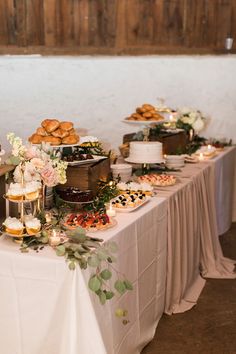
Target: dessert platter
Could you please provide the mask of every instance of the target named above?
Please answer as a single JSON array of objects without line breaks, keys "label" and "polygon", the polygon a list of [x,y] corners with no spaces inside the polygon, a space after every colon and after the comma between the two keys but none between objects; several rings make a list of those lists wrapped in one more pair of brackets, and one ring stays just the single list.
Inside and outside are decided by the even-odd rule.
[{"label": "dessert platter", "polygon": [[88,211],[90,212],[83,211],[85,212],[77,213],[71,213],[66,216],[63,222],[63,225],[66,229],[73,230],[79,227],[80,227],[90,232],[94,232],[107,229],[115,226],[116,225],[116,221],[112,218],[109,217],[106,213],[96,212]]},{"label": "dessert platter", "polygon": [[126,191],[126,192],[119,195],[111,200],[112,207],[117,211],[121,212],[125,212],[127,213],[132,212],[136,210],[150,200],[150,197],[146,196],[146,194],[142,192],[134,192]]},{"label": "dessert platter", "polygon": [[131,163],[139,163],[144,164],[142,163],[151,164],[160,163],[164,162],[162,148],[162,143],[158,142],[142,141],[134,141],[130,142],[130,147],[129,156],[124,160]]},{"label": "dessert platter", "polygon": [[150,104],[144,104],[140,107],[137,107],[135,112],[123,120],[123,122],[131,124],[144,125],[148,125],[153,123],[156,124],[161,124],[165,122],[166,121],[164,117],[158,113],[157,109],[152,105]]},{"label": "dessert platter", "polygon": [[3,227],[6,235],[12,237],[16,238],[20,238],[28,236],[32,236],[37,234],[40,232],[41,228],[41,224],[39,219],[34,217],[31,215],[26,215],[23,221],[20,220],[15,217],[8,217],[3,223]]},{"label": "dessert platter", "polygon": [[134,193],[139,192],[144,194],[147,196],[152,196],[153,192],[153,188],[149,183],[143,182],[144,183],[129,182],[127,183],[121,182],[117,184],[117,189],[119,190],[121,194],[125,192],[129,192]]},{"label": "dessert platter", "polygon": [[29,142],[36,145],[40,144],[44,142],[49,144],[55,147],[62,147],[66,146],[66,147],[79,145],[79,137],[76,133],[73,123],[68,121],[60,121],[56,119],[46,119],[42,121],[41,126],[37,128],[36,132],[32,134],[29,138]]},{"label": "dessert platter", "polygon": [[172,175],[162,174],[148,174],[138,177],[138,181],[141,183],[144,182],[149,183],[154,186],[162,187],[171,186],[175,184],[176,184],[176,177]]},{"label": "dessert platter", "polygon": [[67,202],[68,203],[82,204],[89,203],[93,202],[93,194],[91,190],[84,190],[82,192],[79,188],[73,187],[66,187],[68,188],[58,189],[57,188],[57,193],[61,199]]},{"label": "dessert platter", "polygon": [[67,162],[69,166],[74,166],[92,163],[102,160],[107,158],[107,156],[103,156],[88,154],[84,154],[76,152],[71,153],[73,154],[66,155],[62,157],[62,160]]}]

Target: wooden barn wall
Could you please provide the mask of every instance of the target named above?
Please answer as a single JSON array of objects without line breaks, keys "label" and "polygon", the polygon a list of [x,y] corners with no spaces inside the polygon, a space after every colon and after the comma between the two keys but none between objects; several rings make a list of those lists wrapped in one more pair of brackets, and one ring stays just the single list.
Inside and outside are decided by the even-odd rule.
[{"label": "wooden barn wall", "polygon": [[[236,37],[236,0],[0,0],[0,54],[17,53],[67,54],[141,54],[221,53],[225,53],[224,42],[227,36]],[[232,52],[235,52],[236,45],[234,44]]]}]

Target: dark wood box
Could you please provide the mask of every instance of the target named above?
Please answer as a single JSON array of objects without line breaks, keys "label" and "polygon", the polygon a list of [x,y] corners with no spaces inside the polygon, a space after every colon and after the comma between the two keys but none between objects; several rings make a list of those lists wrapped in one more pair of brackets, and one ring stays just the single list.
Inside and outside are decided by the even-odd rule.
[{"label": "dark wood box", "polygon": [[60,189],[67,187],[76,187],[82,190],[92,190],[94,195],[96,194],[98,187],[98,180],[106,180],[110,172],[110,162],[109,158],[103,160],[97,161],[90,164],[81,165],[75,166],[68,166],[67,171],[67,183],[58,187]]},{"label": "dark wood box", "polygon": [[[159,142],[163,143],[163,154],[174,154],[185,149],[187,142],[187,135],[185,131],[181,131],[179,132],[167,133],[163,133],[158,136],[149,136],[149,140],[152,141],[159,141]],[[137,133],[133,133],[129,134],[125,134],[123,138],[123,144],[133,141],[136,134]]]}]

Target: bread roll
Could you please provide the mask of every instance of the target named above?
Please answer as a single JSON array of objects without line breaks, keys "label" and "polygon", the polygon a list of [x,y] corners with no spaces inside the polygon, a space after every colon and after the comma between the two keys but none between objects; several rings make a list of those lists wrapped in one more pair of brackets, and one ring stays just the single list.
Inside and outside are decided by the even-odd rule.
[{"label": "bread roll", "polygon": [[60,124],[58,120],[54,119],[50,120],[47,120],[49,121],[45,123],[44,126],[45,130],[49,133],[53,132],[54,131],[58,128]]},{"label": "bread roll", "polygon": [[64,138],[68,136],[69,134],[69,132],[59,128],[57,129],[51,133],[54,137]]},{"label": "bread roll", "polygon": [[143,104],[142,107],[144,109],[147,111],[149,111],[155,109],[155,107],[149,104]]},{"label": "bread roll", "polygon": [[62,139],[62,144],[69,144],[67,145],[77,144],[79,141],[79,137],[76,135],[69,135],[69,136]]},{"label": "bread roll", "polygon": [[39,135],[35,133],[36,134],[34,134],[28,139],[30,143],[31,142],[33,144],[41,144],[41,143],[43,140],[43,136]]},{"label": "bread roll", "polygon": [[147,118],[145,119],[150,119],[152,116],[152,114],[148,112],[144,112],[146,113],[143,113],[143,117]]},{"label": "bread roll", "polygon": [[71,122],[67,122],[65,121],[60,123],[60,128],[66,131],[70,131],[73,127],[73,123]]},{"label": "bread roll", "polygon": [[74,128],[72,128],[69,132],[68,131],[69,135],[76,135],[76,132]]},{"label": "bread roll", "polygon": [[36,134],[43,136],[47,136],[48,134],[46,131],[43,127],[39,127],[38,129],[37,127]]},{"label": "bread roll", "polygon": [[61,143],[61,139],[59,137],[49,136],[45,136],[47,137],[42,137],[43,141],[51,144],[52,145],[60,145]]},{"label": "bread roll", "polygon": [[45,128],[47,124],[52,120],[50,119],[46,119],[42,121],[41,124],[42,127]]}]

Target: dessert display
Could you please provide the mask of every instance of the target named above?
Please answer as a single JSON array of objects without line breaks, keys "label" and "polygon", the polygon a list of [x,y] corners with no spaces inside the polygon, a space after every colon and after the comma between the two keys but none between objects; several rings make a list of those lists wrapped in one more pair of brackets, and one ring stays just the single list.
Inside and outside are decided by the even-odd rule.
[{"label": "dessert display", "polygon": [[148,183],[145,182],[141,183],[131,182],[127,183],[121,182],[117,184],[118,191],[119,190],[122,194],[125,190],[127,193],[127,191],[132,193],[139,192],[144,194],[147,196],[151,196],[153,191],[153,187]]},{"label": "dessert display", "polygon": [[112,205],[116,210],[121,211],[127,211],[127,212],[136,210],[139,206],[143,205],[150,198],[147,198],[146,194],[142,192],[134,192],[126,191],[126,192],[119,195],[111,200]]},{"label": "dessert display", "polygon": [[72,122],[60,121],[56,119],[46,119],[41,122],[41,127],[37,128],[35,133],[28,139],[33,144],[40,144],[43,142],[49,143],[54,146],[61,145],[61,144],[66,145],[76,145],[79,141],[79,137],[76,133]]},{"label": "dessert display", "polygon": [[23,235],[24,231],[24,226],[22,222],[15,217],[8,217],[3,223],[6,232],[11,235],[14,236],[18,237]]},{"label": "dessert display", "polygon": [[138,177],[138,181],[141,182],[146,182],[152,184],[150,185],[159,186],[170,186],[175,184],[176,182],[176,177],[172,175],[160,174],[162,175],[154,174],[148,174]]},{"label": "dessert display", "polygon": [[130,115],[129,117],[125,118],[125,120],[130,121],[164,121],[164,117],[158,113],[157,109],[153,106],[149,104],[144,104],[140,107],[136,107],[136,112]]},{"label": "dessert display", "polygon": [[165,161],[163,160],[162,143],[158,142],[142,141],[132,141],[131,143],[130,141],[130,146],[129,157],[125,159],[127,162],[140,163],[159,163]]},{"label": "dessert display", "polygon": [[20,183],[11,183],[8,190],[6,194],[7,199],[17,202],[30,201],[37,199],[39,196],[39,192],[41,188],[41,183],[34,181],[30,182],[28,182],[23,185]]},{"label": "dessert display", "polygon": [[84,154],[77,152],[73,152],[73,153],[63,156],[62,159],[67,162],[74,162],[78,161],[93,160],[94,158],[95,157],[91,154]]},{"label": "dessert display", "polygon": [[72,229],[74,229],[78,227],[81,227],[89,231],[94,231],[101,230],[105,229],[109,227],[113,224],[111,220],[106,213],[94,212],[83,212],[82,213],[78,213],[78,214],[74,213],[67,215],[67,216],[63,225],[67,228]]},{"label": "dessert display", "polygon": [[67,187],[69,188],[62,189],[58,189],[57,192],[61,199],[65,200],[64,201],[76,203],[82,203],[91,202],[93,199],[93,194],[91,190],[88,190],[82,191],[78,188],[74,187]]},{"label": "dessert display", "polygon": [[40,230],[41,228],[41,224],[39,219],[32,216],[33,215],[28,215],[26,216],[25,217],[25,226],[27,234],[32,236],[33,235],[37,234]]}]

